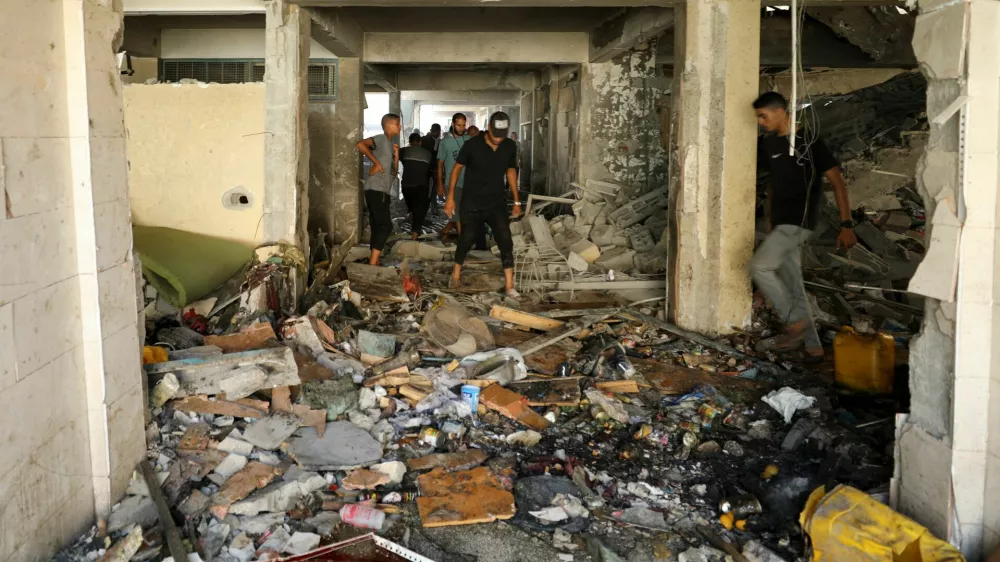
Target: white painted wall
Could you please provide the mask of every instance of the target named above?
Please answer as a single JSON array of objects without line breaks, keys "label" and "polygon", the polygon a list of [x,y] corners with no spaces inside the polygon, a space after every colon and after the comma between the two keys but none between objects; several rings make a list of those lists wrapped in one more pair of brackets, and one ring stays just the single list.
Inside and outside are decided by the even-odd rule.
[{"label": "white painted wall", "polygon": [[[161,33],[161,59],[265,59],[265,29],[163,29]],[[310,59],[337,59],[334,54],[312,39],[310,54]]]},{"label": "white painted wall", "polygon": [[94,523],[123,493],[133,469],[145,453],[142,386],[126,168],[120,81],[112,42],[122,22],[106,3],[13,1],[4,3],[4,24],[0,30],[0,101],[0,189],[8,202],[0,218],[0,328],[0,552],[0,561],[50,560],[54,552]]}]

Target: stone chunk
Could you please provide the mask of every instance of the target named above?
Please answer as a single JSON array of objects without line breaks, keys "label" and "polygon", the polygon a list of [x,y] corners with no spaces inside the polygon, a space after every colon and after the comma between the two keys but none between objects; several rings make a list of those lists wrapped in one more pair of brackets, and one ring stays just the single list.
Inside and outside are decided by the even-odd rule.
[{"label": "stone chunk", "polygon": [[595,225],[590,232],[590,240],[599,247],[609,246],[613,244],[614,227],[610,225]]},{"label": "stone chunk", "polygon": [[585,260],[589,264],[595,262],[601,255],[600,250],[596,244],[588,240],[581,240],[570,247],[571,252],[575,253]]},{"label": "stone chunk", "polygon": [[158,515],[155,504],[149,496],[130,496],[118,504],[109,517],[108,522],[108,531],[115,532],[122,530],[134,523],[144,527],[148,527],[156,523],[158,519]]},{"label": "stone chunk", "polygon": [[237,515],[256,515],[262,512],[284,512],[290,509],[301,499],[312,492],[325,488],[327,484],[326,479],[314,472],[301,473],[295,480],[270,486],[242,501],[233,504],[228,512]]},{"label": "stone chunk", "polygon": [[249,425],[246,429],[243,436],[244,440],[255,446],[268,450],[276,450],[288,438],[293,434],[300,424],[300,420],[297,416],[285,413],[278,413]]},{"label": "stone chunk", "polygon": [[297,430],[287,443],[287,452],[302,468],[310,470],[345,470],[374,463],[382,458],[382,445],[367,432],[346,421],[327,423],[326,431],[323,437],[319,438],[314,428],[304,427]]},{"label": "stone chunk", "polygon": [[624,248],[615,248],[609,251],[604,252],[598,260],[594,264],[607,269],[618,270],[628,270],[633,268],[636,251]]}]

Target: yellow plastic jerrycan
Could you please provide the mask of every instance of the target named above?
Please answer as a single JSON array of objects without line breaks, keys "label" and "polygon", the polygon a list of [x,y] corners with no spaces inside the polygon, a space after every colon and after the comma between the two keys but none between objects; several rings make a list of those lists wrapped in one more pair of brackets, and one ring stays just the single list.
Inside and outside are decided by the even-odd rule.
[{"label": "yellow plastic jerrycan", "polygon": [[887,394],[893,392],[895,360],[895,342],[892,336],[880,332],[870,335],[857,334],[852,327],[844,327],[834,338],[834,357],[835,379],[839,385],[858,391],[881,394]]}]

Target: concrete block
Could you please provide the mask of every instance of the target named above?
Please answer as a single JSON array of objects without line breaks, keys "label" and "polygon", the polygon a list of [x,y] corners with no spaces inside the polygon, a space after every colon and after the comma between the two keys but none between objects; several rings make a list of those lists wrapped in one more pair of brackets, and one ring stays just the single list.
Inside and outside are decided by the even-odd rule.
[{"label": "concrete block", "polygon": [[18,267],[7,267],[0,270],[0,304],[14,301],[37,289],[48,286],[71,277],[77,273],[76,235],[73,230],[74,220],[72,207],[18,218],[0,220],[0,254],[17,260]]},{"label": "concrete block", "polygon": [[571,251],[567,259],[567,264],[573,269],[580,272],[584,272],[588,271],[590,262],[589,262],[579,254]]},{"label": "concrete block", "polygon": [[574,230],[564,230],[553,236],[553,242],[555,243],[555,247],[564,253],[569,251],[572,246],[581,240],[579,234]]},{"label": "concrete block", "polygon": [[629,246],[631,247],[640,253],[651,252],[655,246],[655,242],[652,233],[648,230],[645,229],[634,232],[628,236]]},{"label": "concrete block", "polygon": [[590,240],[600,247],[613,245],[614,229],[611,225],[595,225],[590,232]]},{"label": "concrete block", "polygon": [[[29,376],[39,368],[82,343],[82,333],[80,326],[81,311],[79,296],[79,285],[77,279],[68,279],[53,285],[39,290],[15,302],[13,306],[13,312],[15,331],[16,354],[18,361],[18,376],[21,380]],[[137,318],[133,311],[132,322]],[[135,299],[125,299],[132,303]]]},{"label": "concrete block", "polygon": [[135,326],[137,315],[135,295],[135,277],[133,267],[134,263],[130,260],[99,273],[97,278],[99,294],[102,334],[112,334],[127,326]]},{"label": "concrete block", "polygon": [[635,269],[640,273],[645,274],[654,274],[666,271],[666,255],[653,252],[637,253],[634,258]]},{"label": "concrete block", "polygon": [[214,472],[222,476],[225,481],[234,474],[244,468],[248,462],[248,460],[246,456],[235,454],[229,454],[214,470]]},{"label": "concrete block", "polygon": [[604,225],[609,224],[608,216],[612,209],[611,205],[605,204],[600,210],[594,220],[594,225]]},{"label": "concrete block", "polygon": [[90,137],[92,187],[95,206],[104,203],[114,201],[123,201],[128,202],[127,164],[126,153],[126,141],[124,137]]},{"label": "concrete block", "polygon": [[637,253],[633,250],[621,247],[617,247],[602,254],[600,258],[596,260],[595,264],[606,269],[619,270],[631,270],[634,266],[634,258]]},{"label": "concrete block", "polygon": [[132,524],[137,523],[144,527],[149,527],[157,522],[158,516],[155,504],[149,496],[129,496],[114,507],[108,521],[108,531],[115,532],[121,530]]},{"label": "concrete block", "polygon": [[262,420],[255,422],[247,427],[243,437],[247,442],[263,449],[272,450],[276,449],[295,432],[299,425],[300,421],[298,417],[288,414],[274,414]]},{"label": "concrete block", "polygon": [[623,234],[620,234],[620,231],[615,231],[611,238],[611,242],[616,246],[624,248],[632,247],[628,237]]},{"label": "concrete block", "polygon": [[957,218],[946,204],[940,203],[935,209],[932,221],[931,238],[926,256],[909,282],[908,291],[949,302],[954,300],[957,281],[958,255],[958,246],[961,229]]},{"label": "concrete block", "polygon": [[103,271],[113,266],[126,262],[132,249],[132,237],[129,205],[127,200],[118,200],[95,205],[94,209],[96,233],[98,271]]},{"label": "concrete block", "polygon": [[547,220],[543,216],[532,215],[528,220],[536,245],[542,248],[556,248]]},{"label": "concrete block", "polygon": [[105,377],[105,400],[110,403],[116,401],[123,395],[141,382],[143,374],[141,366],[141,348],[139,343],[137,329],[133,326],[128,326],[105,338],[103,345],[104,373]]},{"label": "concrete block", "polygon": [[588,239],[593,226],[588,224],[578,223],[574,228],[577,234],[583,239]]},{"label": "concrete block", "polygon": [[601,253],[597,245],[590,241],[586,240],[581,240],[570,247],[571,251],[581,257],[587,264],[592,263],[600,257]]},{"label": "concrete block", "polygon": [[111,453],[110,464],[110,469],[114,473],[120,469],[126,472],[123,484],[127,487],[128,480],[127,475],[145,455],[146,451],[144,418],[143,413],[145,406],[143,399],[141,385],[136,385],[119,399],[108,405],[108,413],[107,426],[109,445]]},{"label": "concrete block", "polygon": [[954,507],[959,517],[964,521],[982,521],[984,513],[986,466],[986,451],[966,451],[952,450],[952,484],[954,496]]},{"label": "concrete block", "polygon": [[595,201],[581,200],[580,202],[573,204],[573,209],[577,219],[576,224],[594,225],[598,217],[605,209],[607,203],[603,201]]},{"label": "concrete block", "polygon": [[[987,457],[987,462],[985,490],[997,490],[1000,485],[1000,456],[990,453]],[[987,501],[984,510],[984,524],[989,529],[1000,530],[1000,505],[992,501]],[[995,545],[989,545],[991,548]]]}]

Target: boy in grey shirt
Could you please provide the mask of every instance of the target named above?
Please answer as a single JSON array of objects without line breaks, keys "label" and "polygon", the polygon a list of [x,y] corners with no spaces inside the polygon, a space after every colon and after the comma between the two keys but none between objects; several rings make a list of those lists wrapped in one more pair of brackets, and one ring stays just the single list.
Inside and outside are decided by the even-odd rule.
[{"label": "boy in grey shirt", "polygon": [[371,230],[370,246],[371,252],[369,260],[370,265],[377,265],[384,246],[392,230],[390,194],[397,176],[399,157],[399,136],[401,129],[400,116],[391,113],[384,116],[381,121],[383,134],[360,141],[356,146],[359,151],[371,161],[371,168],[364,189]]}]

